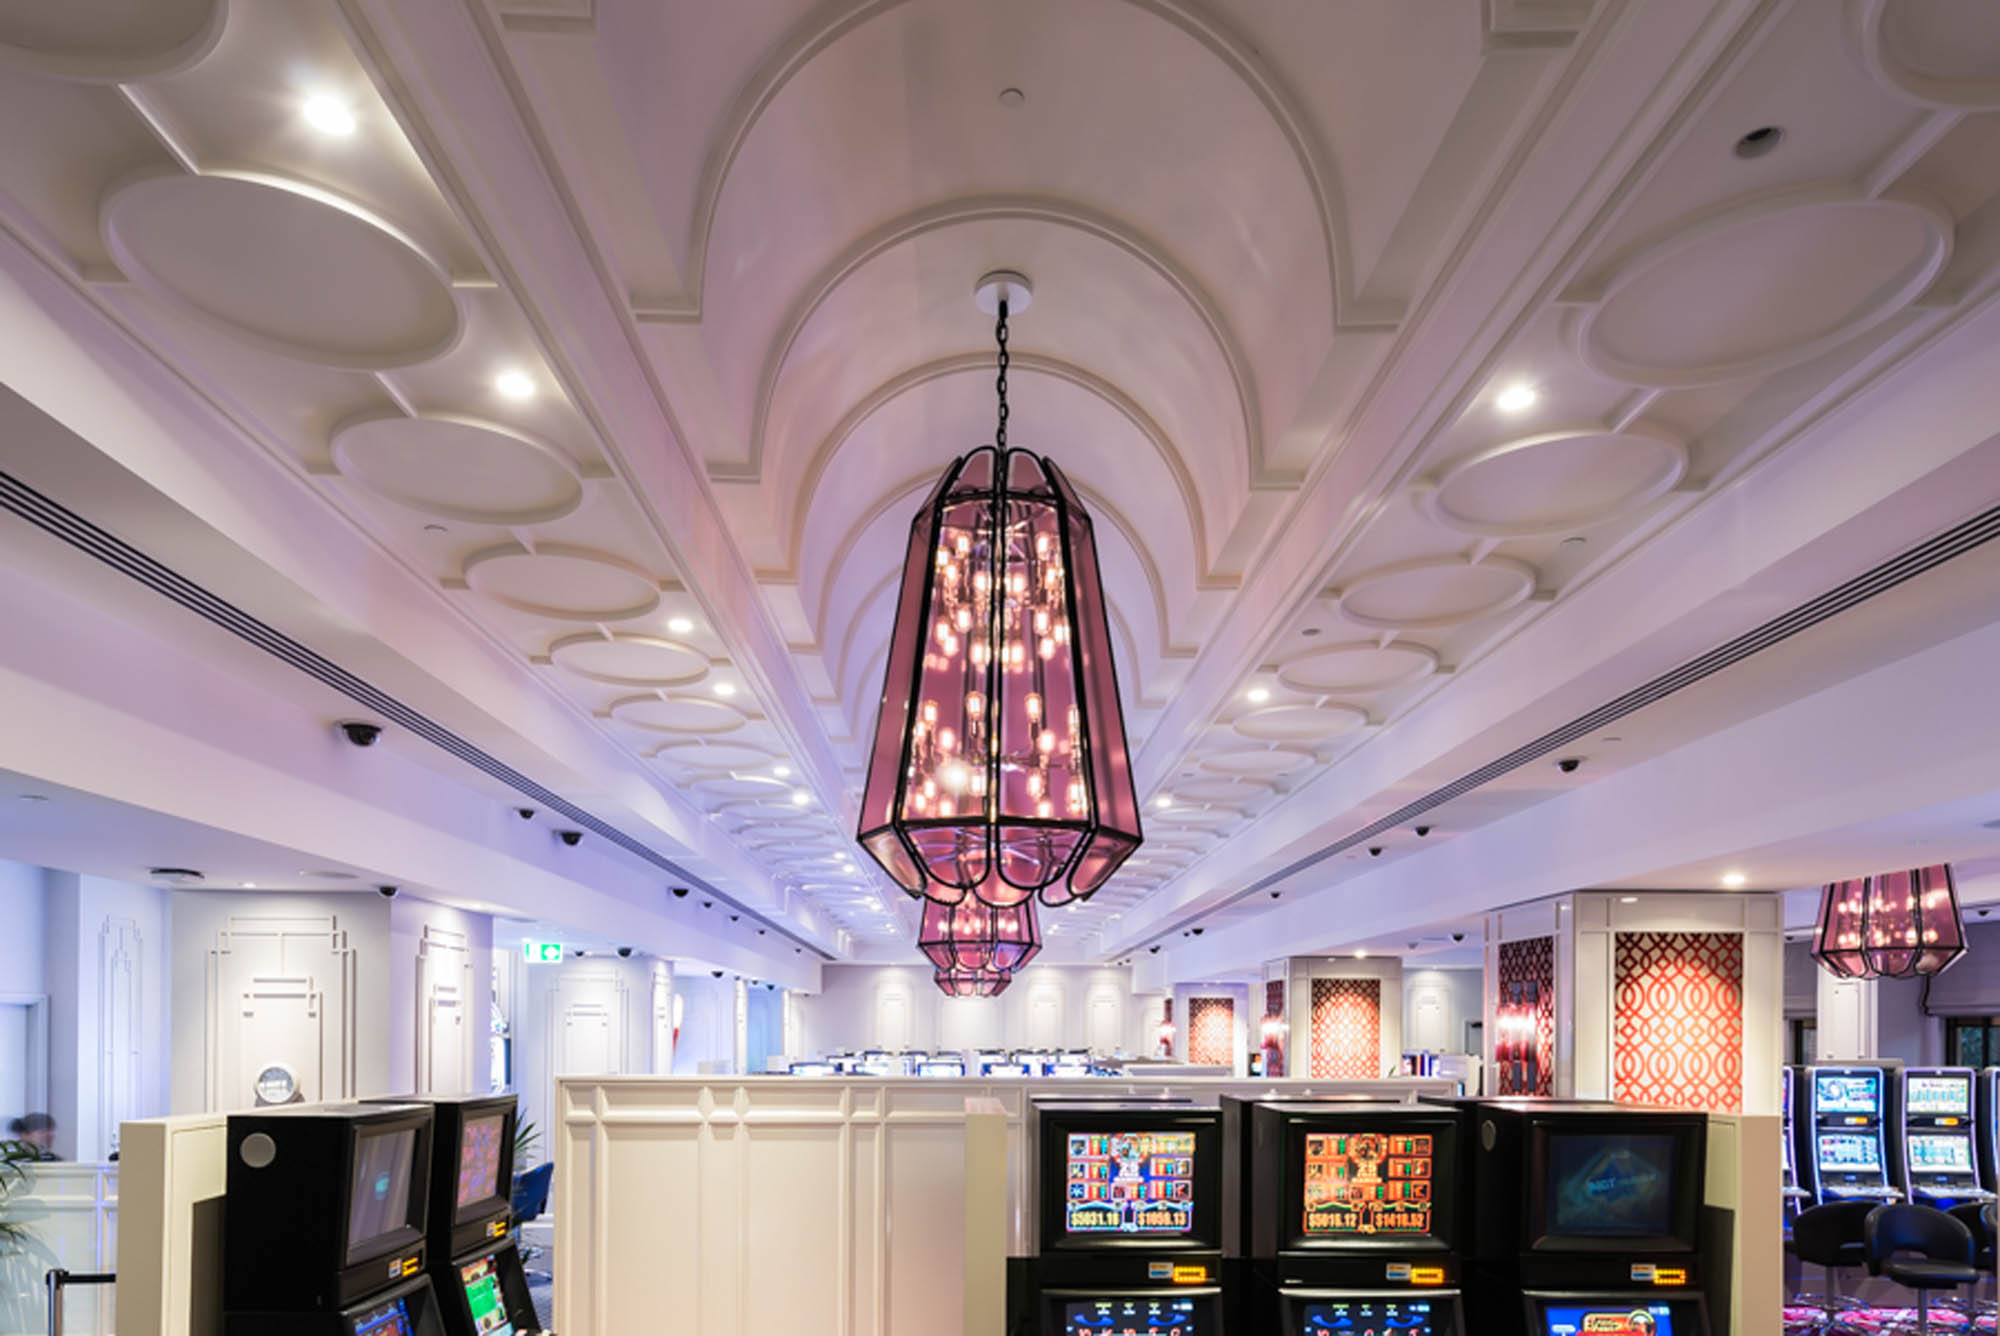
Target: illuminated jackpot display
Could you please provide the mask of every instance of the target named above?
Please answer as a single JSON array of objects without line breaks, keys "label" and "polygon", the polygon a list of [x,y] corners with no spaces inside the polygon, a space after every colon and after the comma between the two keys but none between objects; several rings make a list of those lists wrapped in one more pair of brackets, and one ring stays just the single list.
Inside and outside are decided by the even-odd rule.
[{"label": "illuminated jackpot display", "polygon": [[1432,1232],[1434,1140],[1431,1134],[1385,1134],[1370,1132],[1313,1132],[1304,1138],[1303,1233],[1309,1237],[1395,1235],[1427,1235]]},{"label": "illuminated jackpot display", "polygon": [[1083,1234],[1133,1234],[1155,1236],[1189,1233],[1193,1225],[1193,1178],[1196,1137],[1191,1131],[1069,1133],[1067,1140],[1067,1181],[1066,1226],[1069,1232]]},{"label": "illuminated jackpot display", "polygon": [[1552,1307],[1545,1309],[1545,1336],[1675,1336],[1672,1308],[1666,1305],[1605,1305]]},{"label": "illuminated jackpot display", "polygon": [[1067,1302],[1062,1309],[1062,1336],[1206,1336],[1206,1326],[1199,1321],[1196,1300],[1139,1296]]}]

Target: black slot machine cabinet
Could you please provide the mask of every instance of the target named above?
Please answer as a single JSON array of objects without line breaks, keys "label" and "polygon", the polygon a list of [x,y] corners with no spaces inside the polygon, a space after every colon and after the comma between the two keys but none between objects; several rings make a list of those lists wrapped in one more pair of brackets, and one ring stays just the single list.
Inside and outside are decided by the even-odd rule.
[{"label": "black slot machine cabinet", "polygon": [[1784,1233],[1789,1238],[1793,1221],[1800,1212],[1812,1204],[1815,1192],[1810,1180],[1801,1174],[1802,1168],[1809,1172],[1811,1164],[1800,1156],[1797,1111],[1801,1103],[1800,1093],[1804,1077],[1803,1068],[1787,1066],[1781,1069],[1781,1208]]},{"label": "black slot machine cabinet", "polygon": [[1805,1069],[1806,1117],[1801,1136],[1801,1150],[1807,1153],[1819,1203],[1850,1199],[1862,1199],[1886,1202],[1900,1200],[1903,1192],[1893,1183],[1891,1167],[1900,1155],[1900,1141],[1895,1124],[1899,1106],[1890,1098],[1892,1068],[1880,1065],[1815,1066]]},{"label": "black slot machine cabinet", "polygon": [[446,1336],[430,1277],[424,1269],[433,1112],[422,1104],[351,1104],[298,1105],[230,1115],[227,1123],[224,1215],[223,1330],[226,1336]]},{"label": "black slot machine cabinet", "polygon": [[1008,1331],[1015,1336],[1225,1336],[1225,1293],[1221,1279],[1221,1235],[1226,1206],[1222,1198],[1222,1138],[1219,1108],[1162,1101],[1037,1101],[1032,1110],[1028,1151],[1034,1170],[1034,1257],[1010,1271]]},{"label": "black slot machine cabinet", "polygon": [[1225,1130],[1243,1135],[1247,1183],[1241,1215],[1247,1226],[1237,1308],[1252,1331],[1280,1336],[1358,1336],[1362,1333],[1393,1333],[1397,1336],[1464,1336],[1460,1286],[1461,1176],[1467,1114],[1463,1108],[1435,1104],[1275,1100],[1224,1104]]},{"label": "black slot machine cabinet", "polygon": [[511,1234],[511,1198],[518,1099],[513,1093],[453,1096],[405,1096],[403,1100],[428,1106],[433,1112],[427,1257],[446,1336],[526,1336],[540,1329],[517,1246]]},{"label": "black slot machine cabinet", "polygon": [[1699,1113],[1598,1102],[1524,1098],[1469,1102],[1472,1212],[1465,1305],[1476,1317],[1474,1331],[1501,1336],[1709,1336],[1700,1269],[1707,1119]]},{"label": "black slot machine cabinet", "polygon": [[1966,1203],[1984,1203],[1996,1199],[1987,1182],[1982,1179],[1976,1142],[1976,1073],[1970,1068],[1905,1068],[1894,1083],[1902,1128],[1901,1175],[1897,1183],[1911,1201],[1945,1210]]}]

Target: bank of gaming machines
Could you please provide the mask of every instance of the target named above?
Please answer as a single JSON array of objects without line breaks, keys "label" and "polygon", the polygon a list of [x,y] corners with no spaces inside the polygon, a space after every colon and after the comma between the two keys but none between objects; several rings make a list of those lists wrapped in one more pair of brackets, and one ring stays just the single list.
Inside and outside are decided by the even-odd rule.
[{"label": "bank of gaming machines", "polygon": [[1500,1099],[1468,1103],[1473,1214],[1467,1270],[1466,1306],[1479,1315],[1478,1329],[1506,1336],[1707,1336],[1708,1322],[1699,1273],[1706,1117],[1698,1113],[1646,1110],[1606,1103],[1541,1099]]},{"label": "bank of gaming machines", "polygon": [[1898,1182],[1913,1201],[1947,1210],[1957,1205],[1995,1200],[1979,1169],[1975,1119],[1977,1073],[1968,1068],[1907,1068],[1896,1084],[1900,1095],[1902,1138],[1902,1173]]},{"label": "bank of gaming machines", "polygon": [[1244,1331],[1281,1336],[1463,1336],[1459,1297],[1462,1210],[1459,1173],[1468,1115],[1464,1107],[1344,1101],[1250,1102],[1223,1100],[1225,1138],[1241,1151],[1240,1227],[1225,1231],[1225,1252],[1246,1259],[1232,1266],[1233,1299]]},{"label": "bank of gaming machines", "polygon": [[1009,1267],[1009,1330],[1017,1336],[1223,1336],[1225,1319],[1221,1275],[1223,1145],[1219,1109],[1171,1102],[1047,1102],[1035,1106],[1029,1151],[1036,1170],[1037,1255]]},{"label": "bank of gaming machines", "polygon": [[269,1109],[228,1118],[223,1292],[225,1336],[447,1336],[425,1261],[433,1112],[421,1104],[341,1104]]},{"label": "bank of gaming machines", "polygon": [[418,1099],[263,1110],[229,1117],[224,1233],[225,1336],[524,1336],[538,1327],[516,1250],[508,1234],[515,1105],[514,1096]]}]

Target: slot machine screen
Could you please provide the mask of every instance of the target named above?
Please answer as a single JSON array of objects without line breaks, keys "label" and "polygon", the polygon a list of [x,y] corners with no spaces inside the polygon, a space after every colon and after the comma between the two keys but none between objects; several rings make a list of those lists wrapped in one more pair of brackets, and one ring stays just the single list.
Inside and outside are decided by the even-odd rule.
[{"label": "slot machine screen", "polygon": [[1213,1329],[1204,1320],[1206,1304],[1195,1297],[1137,1295],[1063,1300],[1060,1305],[1061,1336],[1207,1336]]},{"label": "slot machine screen", "polygon": [[1913,1172],[1971,1174],[1973,1170],[1971,1154],[1972,1144],[1969,1135],[1931,1135],[1914,1133],[1908,1136],[1908,1166]]},{"label": "slot machine screen", "polygon": [[1548,1233],[1573,1238],[1654,1238],[1672,1233],[1676,1187],[1676,1139],[1670,1135],[1626,1135],[1554,1132],[1549,1135],[1545,1217]]},{"label": "slot machine screen", "polygon": [[983,1075],[998,1077],[1025,1077],[1029,1075],[1028,1069],[1024,1064],[1008,1062],[988,1062],[983,1065]]},{"label": "slot machine screen", "polygon": [[789,1074],[794,1076],[817,1077],[833,1076],[836,1071],[835,1064],[828,1062],[794,1062],[789,1065]]},{"label": "slot machine screen", "polygon": [[1398,1242],[1433,1238],[1443,1232],[1436,1197],[1436,1171],[1441,1155],[1448,1157],[1450,1149],[1442,1130],[1396,1130],[1294,1126],[1291,1135],[1299,1176],[1297,1241],[1380,1239]]},{"label": "slot machine screen", "polygon": [[1907,1114],[1971,1117],[1971,1081],[1963,1076],[1913,1076],[1907,1077],[1905,1107]]},{"label": "slot machine screen", "polygon": [[509,1319],[499,1275],[490,1256],[458,1268],[475,1336],[515,1336],[515,1329]]},{"label": "slot machine screen", "polygon": [[502,1112],[470,1118],[465,1122],[460,1143],[460,1159],[456,1193],[456,1208],[462,1217],[466,1208],[491,1200],[497,1195],[500,1169],[505,1147],[507,1116]]},{"label": "slot machine screen", "polygon": [[1880,1110],[1880,1073],[1834,1073],[1816,1072],[1814,1076],[1815,1091],[1814,1106],[1819,1113],[1839,1113],[1877,1115]]},{"label": "slot machine screen", "polygon": [[1194,1226],[1196,1134],[1191,1130],[1073,1131],[1067,1134],[1065,1228],[1070,1234],[1099,1235],[1186,1236]]},{"label": "slot machine screen", "polygon": [[1432,1300],[1376,1297],[1309,1300],[1297,1306],[1298,1321],[1285,1336],[1445,1336],[1452,1330],[1442,1311],[1435,1312]]},{"label": "slot machine screen", "polygon": [[1879,1140],[1871,1135],[1839,1133],[1818,1135],[1818,1163],[1822,1171],[1847,1172],[1880,1172],[1882,1168]]},{"label": "slot machine screen", "polygon": [[[1543,1308],[1542,1336],[1676,1336],[1673,1307],[1665,1304],[1599,1302],[1578,1304],[1551,1304]],[[1695,1336],[1690,1330],[1681,1336]]]},{"label": "slot machine screen", "polygon": [[385,1237],[407,1227],[422,1229],[412,1188],[412,1168],[417,1136],[416,1129],[407,1127],[385,1132],[356,1135],[349,1206],[347,1261],[350,1265],[371,1255]]},{"label": "slot machine screen", "polygon": [[366,1311],[353,1319],[352,1329],[355,1336],[415,1336],[405,1298],[399,1297]]}]

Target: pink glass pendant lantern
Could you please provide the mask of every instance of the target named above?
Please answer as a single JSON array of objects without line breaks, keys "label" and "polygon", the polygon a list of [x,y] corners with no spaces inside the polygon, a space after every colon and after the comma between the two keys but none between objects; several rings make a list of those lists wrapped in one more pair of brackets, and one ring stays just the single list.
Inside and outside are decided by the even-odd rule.
[{"label": "pink glass pendant lantern", "polygon": [[1005,971],[963,969],[953,968],[936,971],[935,981],[940,989],[949,996],[962,998],[999,996],[1011,983],[1013,975]]},{"label": "pink glass pendant lantern", "polygon": [[1812,954],[1830,973],[1847,978],[1910,977],[1941,972],[1965,953],[1966,945],[1950,865],[1935,865],[1828,884],[1823,891]]},{"label": "pink glass pendant lantern", "polygon": [[1073,488],[1052,461],[1006,446],[1006,293],[998,299],[1001,416],[995,445],[978,448],[951,464],[912,524],[858,834],[861,844],[904,890],[952,905],[972,896],[995,908],[1020,904],[1037,894],[1050,906],[1092,895],[1142,842],[1092,524]]},{"label": "pink glass pendant lantern", "polygon": [[1012,972],[1027,964],[1042,948],[1034,900],[997,908],[972,895],[952,904],[925,898],[918,945],[941,972],[955,969]]}]

